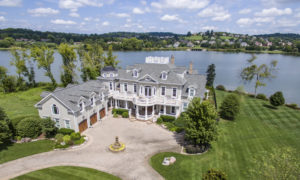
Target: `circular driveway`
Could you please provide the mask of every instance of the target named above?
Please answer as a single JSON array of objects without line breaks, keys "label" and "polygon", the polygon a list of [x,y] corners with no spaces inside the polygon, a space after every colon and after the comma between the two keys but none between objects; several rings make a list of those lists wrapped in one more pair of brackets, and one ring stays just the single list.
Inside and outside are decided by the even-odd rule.
[{"label": "circular driveway", "polygon": [[[159,152],[168,151],[180,152],[180,147],[177,142],[174,134],[162,128],[155,124],[149,124],[145,122],[136,121],[132,122],[127,119],[108,117],[101,122],[96,123],[93,128],[90,128],[83,133],[89,137],[89,141],[84,146],[73,149],[53,151],[26,157],[5,163],[0,165],[0,179],[7,179],[32,171],[52,166],[65,165],[69,165],[89,167],[110,173],[123,179],[134,180],[136,179],[141,180],[151,180],[164,179],[149,165],[148,161],[151,156]],[[119,136],[119,141],[125,143],[127,149],[123,152],[117,153],[113,153],[108,150],[108,146],[114,142],[116,136]]]}]

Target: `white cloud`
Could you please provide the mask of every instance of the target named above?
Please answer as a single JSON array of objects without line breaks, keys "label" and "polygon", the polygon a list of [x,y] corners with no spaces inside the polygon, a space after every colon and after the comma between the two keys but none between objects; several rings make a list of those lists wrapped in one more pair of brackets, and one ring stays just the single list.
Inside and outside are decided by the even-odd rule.
[{"label": "white cloud", "polygon": [[268,23],[274,21],[274,18],[270,17],[260,17],[252,19],[255,21],[253,22],[262,23]]},{"label": "white cloud", "polygon": [[131,11],[135,14],[144,14],[144,11],[139,8],[135,8]]},{"label": "white cloud", "polygon": [[69,16],[74,17],[80,17],[80,15],[76,12],[71,12],[70,11]]},{"label": "white cloud", "polygon": [[59,10],[57,10],[50,8],[37,8],[35,9],[29,9],[28,12],[29,13],[33,16],[45,16],[54,15],[59,13]]},{"label": "white cloud", "polygon": [[0,6],[13,7],[17,7],[22,5],[22,0],[1,0],[0,2]]},{"label": "white cloud", "polygon": [[125,20],[127,21],[125,22],[129,22],[133,21],[129,18]]},{"label": "white cloud", "polygon": [[101,24],[104,26],[108,26],[110,24],[108,23],[110,22],[106,21]]},{"label": "white cloud", "polygon": [[74,9],[76,10],[81,7],[87,6],[98,7],[102,7],[103,5],[103,3],[101,3],[97,0],[59,0],[59,7],[65,9]]},{"label": "white cloud", "polygon": [[57,19],[55,20],[51,20],[51,23],[55,24],[64,25],[72,25],[76,24],[76,22],[69,20]]},{"label": "white cloud", "polygon": [[264,9],[260,12],[255,13],[256,16],[275,16],[288,15],[292,14],[292,9],[288,8],[282,9],[272,8],[268,8],[270,9]]},{"label": "white cloud", "polygon": [[113,13],[113,15],[118,16],[116,17],[123,18],[130,17],[130,15],[126,13]]},{"label": "white cloud", "polygon": [[203,17],[211,17],[213,21],[224,21],[230,18],[231,17],[230,13],[221,6],[216,5],[212,5],[212,6],[206,8],[200,12],[199,11],[198,16]]},{"label": "white cloud", "polygon": [[249,18],[241,18],[237,20],[236,23],[241,26],[250,25],[253,23],[253,20]]},{"label": "white cloud", "polygon": [[158,2],[152,2],[151,5],[152,7],[162,9],[162,8],[179,9],[198,9],[203,8],[208,5],[210,0],[161,0]]},{"label": "white cloud", "polygon": [[204,30],[214,30],[219,29],[217,27],[213,26],[205,26],[201,28]]},{"label": "white cloud", "polygon": [[0,22],[2,22],[6,21],[6,18],[4,16],[0,16]]},{"label": "white cloud", "polygon": [[160,18],[162,21],[177,21],[181,22],[182,20],[177,16],[179,15],[171,15],[167,14],[163,16]]},{"label": "white cloud", "polygon": [[249,26],[253,24],[254,23],[259,23],[255,25],[261,25],[261,23],[267,23],[274,22],[274,18],[270,17],[258,17],[256,18],[251,18],[253,19],[247,18],[241,18],[236,21],[236,23],[242,27],[247,26]]},{"label": "white cloud", "polygon": [[283,18],[285,19],[279,19],[276,24],[278,27],[294,27],[299,25],[300,23],[299,19],[298,21],[296,21],[289,19]]},{"label": "white cloud", "polygon": [[296,15],[295,13],[295,17],[297,18],[300,18],[300,13],[299,11]]},{"label": "white cloud", "polygon": [[141,2],[142,5],[146,5],[147,3],[147,1],[143,0]]},{"label": "white cloud", "polygon": [[86,21],[91,21],[93,19],[91,17],[87,17],[83,19]]},{"label": "white cloud", "polygon": [[244,8],[246,9],[241,9],[239,12],[239,14],[250,14],[248,13],[252,12],[252,10],[248,8]]}]

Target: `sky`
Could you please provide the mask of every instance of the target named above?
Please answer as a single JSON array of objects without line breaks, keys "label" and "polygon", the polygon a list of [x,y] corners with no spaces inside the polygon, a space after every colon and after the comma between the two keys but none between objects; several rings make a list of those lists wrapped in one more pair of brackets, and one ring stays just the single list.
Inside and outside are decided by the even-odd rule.
[{"label": "sky", "polygon": [[26,28],[35,30],[60,32],[83,33],[87,34],[94,33],[100,34],[102,33],[122,31],[135,32],[171,32],[185,34],[189,31],[193,32],[202,32],[210,30],[246,34],[260,34],[280,32],[281,33],[300,33],[300,0],[151,0],[50,0],[0,0],[0,28]]}]

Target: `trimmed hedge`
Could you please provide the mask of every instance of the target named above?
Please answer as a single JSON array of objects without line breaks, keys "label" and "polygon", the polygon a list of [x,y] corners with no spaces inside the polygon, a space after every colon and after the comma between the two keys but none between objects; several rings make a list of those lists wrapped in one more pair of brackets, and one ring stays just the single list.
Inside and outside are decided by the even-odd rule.
[{"label": "trimmed hedge", "polygon": [[36,138],[37,137],[41,134],[42,130],[41,124],[39,120],[40,119],[31,118],[27,118],[20,121],[17,126],[17,134],[22,137]]},{"label": "trimmed hedge", "polygon": [[240,105],[239,97],[237,95],[233,94],[230,94],[226,96],[223,101],[220,108],[220,115],[223,119],[234,120],[236,115],[239,113]]},{"label": "trimmed hedge", "polygon": [[112,114],[116,114],[115,113],[119,115],[121,115],[125,112],[129,113],[128,112],[128,110],[126,109],[113,109],[112,112]]},{"label": "trimmed hedge", "polygon": [[129,116],[128,112],[123,112],[122,114],[122,118],[128,118]]},{"label": "trimmed hedge", "polygon": [[162,124],[163,122],[162,118],[160,117],[159,117],[156,122],[158,124]]},{"label": "trimmed hedge", "polygon": [[77,133],[73,132],[73,134],[72,132],[70,136],[72,141],[75,141],[80,139],[81,137],[80,133],[78,131]]},{"label": "trimmed hedge", "polygon": [[256,98],[259,99],[266,100],[267,102],[268,99],[266,95],[264,94],[258,93],[260,94],[257,94]]},{"label": "trimmed hedge", "polygon": [[76,132],[72,129],[64,128],[60,128],[57,133],[59,133],[65,135],[70,135],[74,132]]},{"label": "trimmed hedge", "polygon": [[226,176],[225,172],[219,170],[211,169],[209,170],[204,174],[203,173],[203,178],[201,179],[206,180],[227,180],[227,174]]},{"label": "trimmed hedge", "polygon": [[270,99],[270,104],[272,104],[274,106],[279,106],[285,104],[285,100],[283,96],[283,93],[280,91],[277,92],[272,95],[271,95],[269,99]]},{"label": "trimmed hedge", "polygon": [[176,118],[172,116],[165,115],[161,115],[160,118],[162,118],[162,121],[165,122],[174,122]]},{"label": "trimmed hedge", "polygon": [[287,107],[294,109],[298,109],[298,105],[293,103],[291,104],[286,104]]},{"label": "trimmed hedge", "polygon": [[198,153],[202,153],[206,151],[207,149],[208,151],[209,146],[203,146],[205,145],[201,146],[187,145],[185,148],[187,153],[194,154]]}]

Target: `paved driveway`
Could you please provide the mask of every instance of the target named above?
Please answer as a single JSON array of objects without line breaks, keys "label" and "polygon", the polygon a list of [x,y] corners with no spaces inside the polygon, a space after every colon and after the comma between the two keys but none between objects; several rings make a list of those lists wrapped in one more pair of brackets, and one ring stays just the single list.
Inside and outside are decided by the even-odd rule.
[{"label": "paved driveway", "polygon": [[[34,155],[16,160],[0,165],[0,179],[8,179],[35,170],[52,166],[63,165],[83,166],[93,168],[110,173],[124,179],[132,180],[136,179],[141,180],[150,180],[163,179],[148,163],[150,157],[158,152],[165,151],[174,151],[179,152],[180,147],[176,141],[174,134],[154,124],[148,124],[145,122],[136,121],[132,122],[127,119],[115,118],[108,117],[101,122],[96,123],[93,128],[86,130],[85,133],[89,138],[88,143],[83,146],[76,149],[53,151]],[[126,151],[119,153],[113,153],[108,150],[108,145],[114,142],[115,136],[119,136],[119,141],[126,143]]]}]

